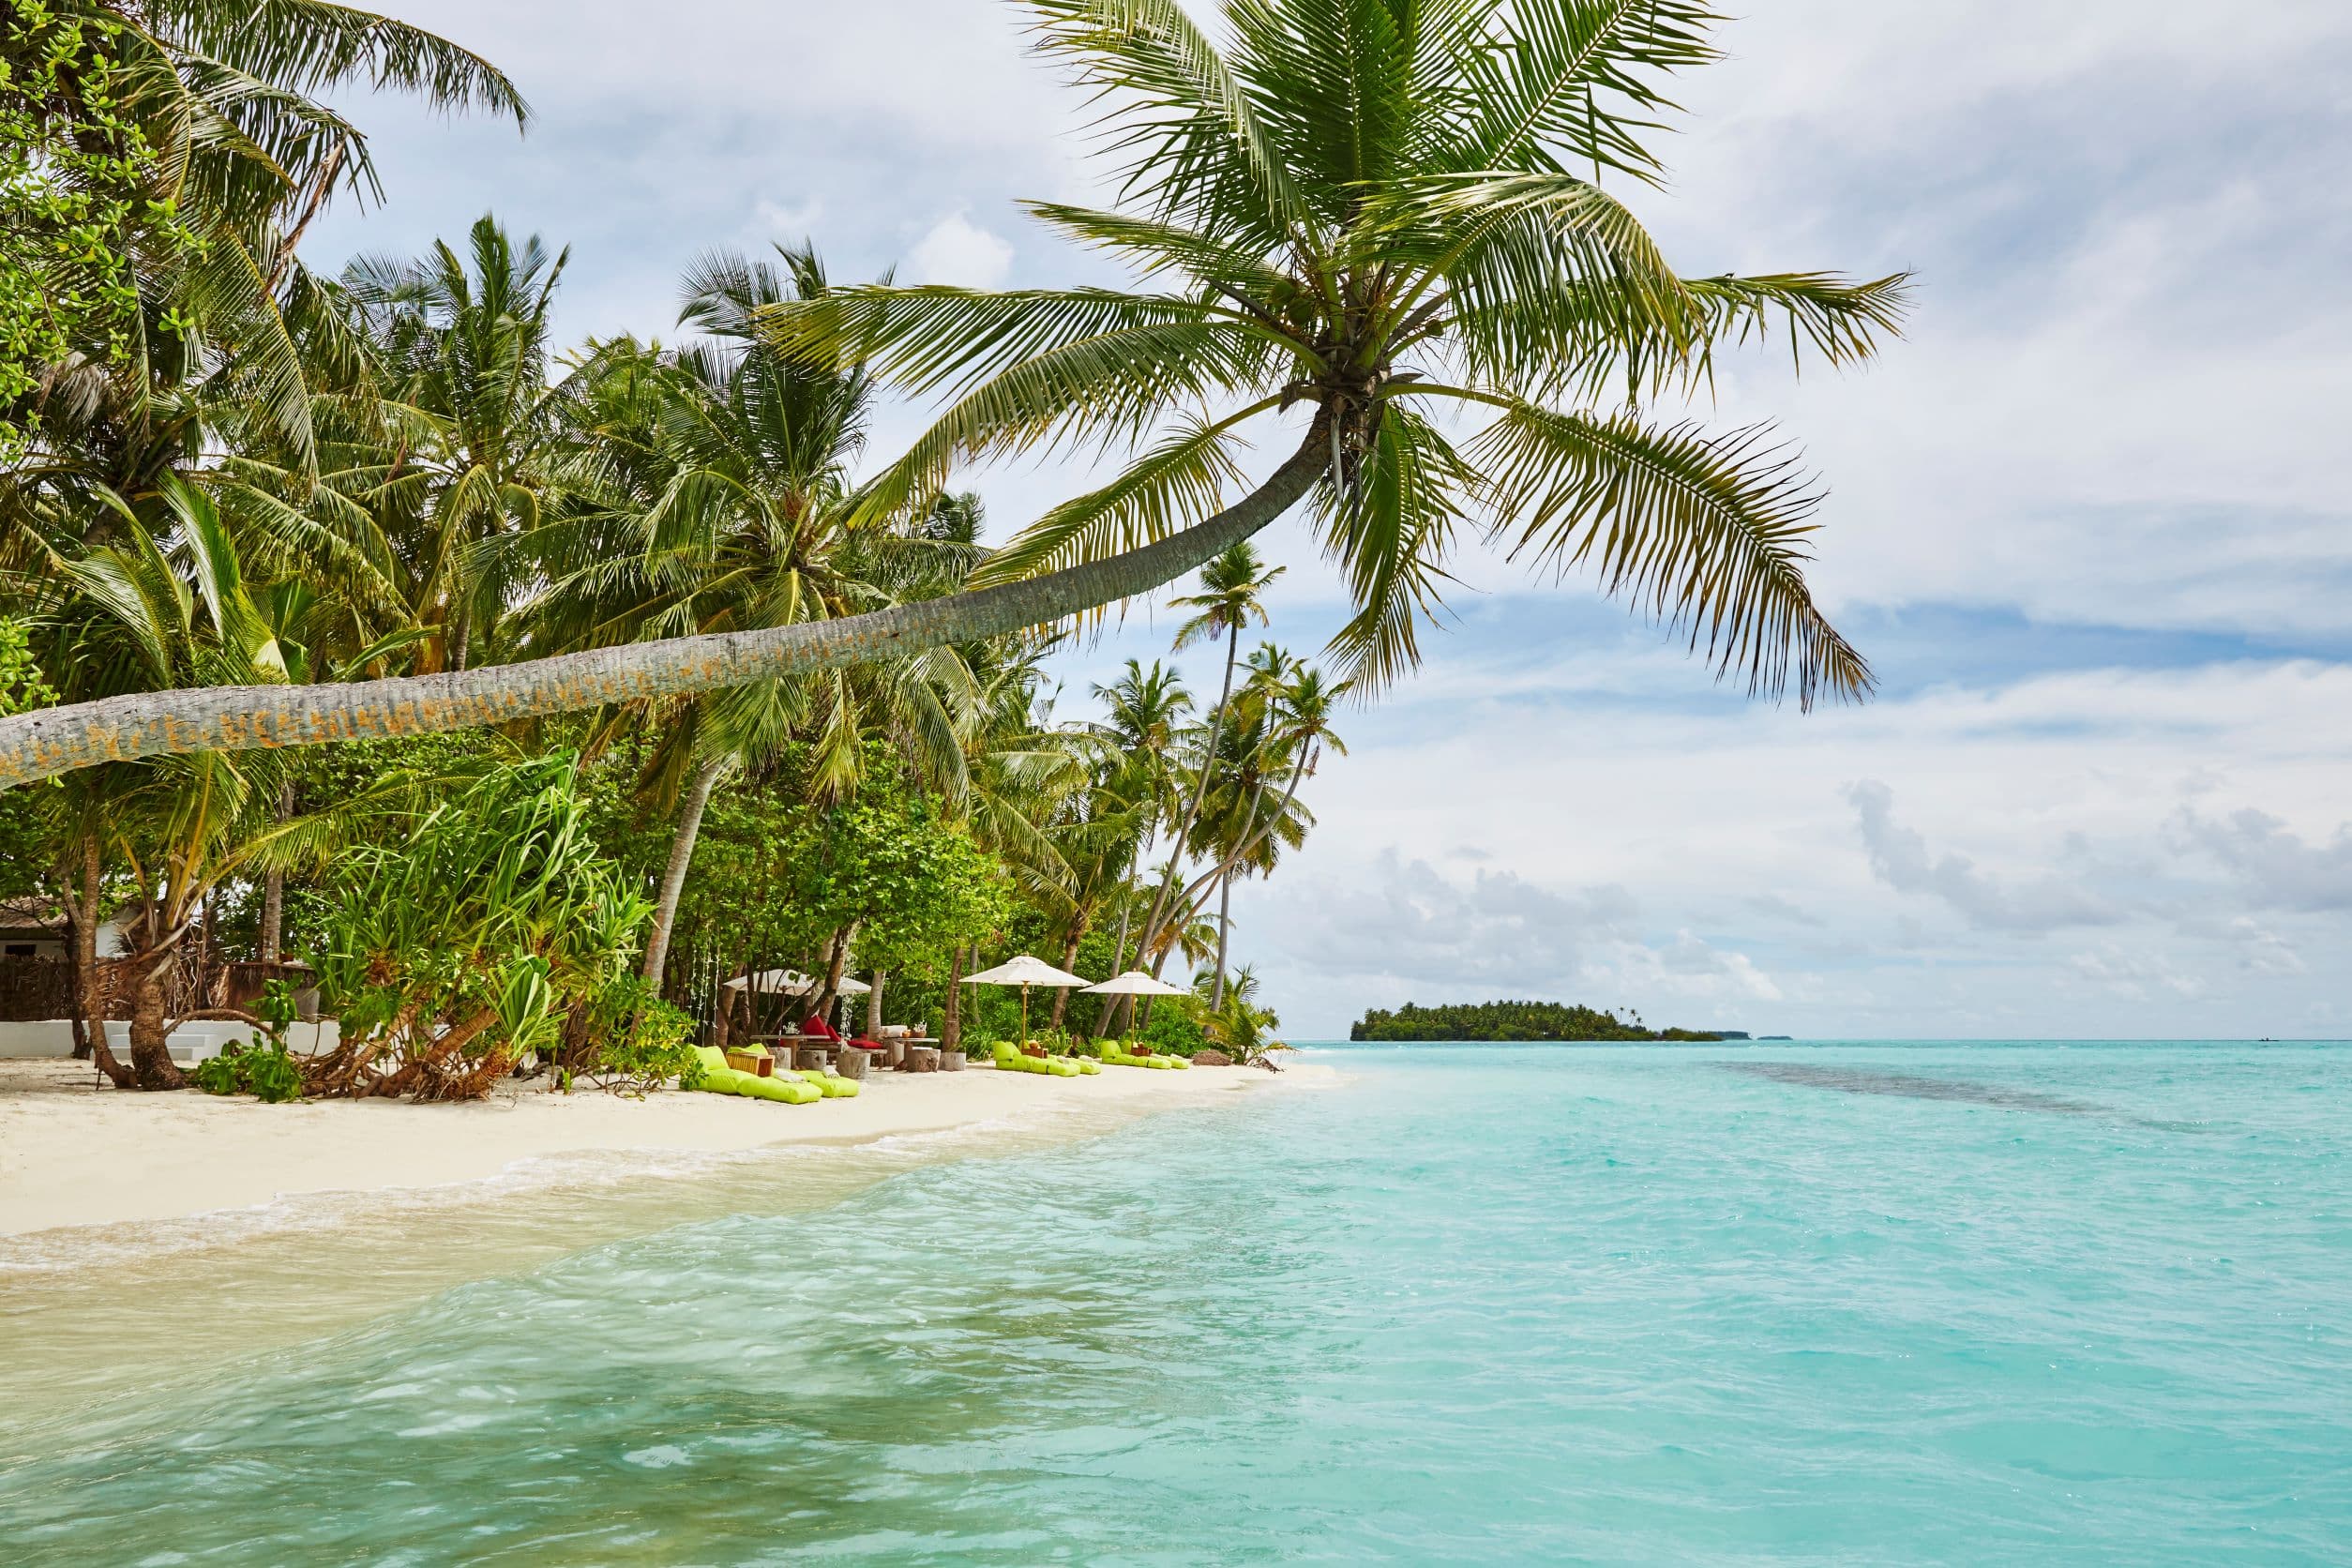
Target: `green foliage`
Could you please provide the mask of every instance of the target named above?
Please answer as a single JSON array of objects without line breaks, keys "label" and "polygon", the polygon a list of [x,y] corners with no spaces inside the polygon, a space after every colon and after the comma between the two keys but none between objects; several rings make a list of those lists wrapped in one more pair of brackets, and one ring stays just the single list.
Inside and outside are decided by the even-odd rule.
[{"label": "green foliage", "polygon": [[197,1063],[190,1076],[197,1088],[215,1095],[250,1093],[264,1103],[289,1103],[301,1098],[301,1072],[280,1039],[269,1039],[249,1047],[231,1043],[217,1055]]},{"label": "green foliage", "polygon": [[[20,403],[35,387],[42,369],[81,349],[112,365],[125,362],[138,324],[139,294],[131,252],[134,245],[182,234],[170,203],[153,200],[158,163],[140,128],[125,112],[124,28],[111,18],[72,14],[80,8],[36,0],[12,0],[0,25],[0,410]],[[0,422],[0,462],[18,456],[29,435],[24,422]]]},{"label": "green foliage", "polygon": [[324,1003],[339,1016],[351,1058],[344,1088],[370,1086],[379,1068],[387,1068],[396,1087],[430,1097],[463,1097],[484,1092],[490,1078],[532,1052],[550,1049],[565,1017],[624,976],[650,903],[630,888],[584,831],[576,757],[561,754],[495,767],[424,816],[400,844],[354,851],[339,869],[323,945],[310,956]]},{"label": "green foliage", "polygon": [[1239,1064],[1256,1063],[1271,1050],[1286,1048],[1269,1033],[1280,1020],[1272,1009],[1259,1005],[1237,988],[1228,992],[1222,1005],[1207,1012],[1200,1023],[1210,1044],[1229,1055]]},{"label": "green foliage", "polygon": [[1653,1031],[1618,1018],[1614,1013],[1552,1003],[1500,1001],[1488,1003],[1422,1007],[1410,1003],[1393,1011],[1372,1009],[1350,1029],[1349,1039],[1359,1041],[1713,1041],[1720,1035],[1680,1029]]},{"label": "green foliage", "polygon": [[589,1017],[591,1058],[586,1067],[607,1089],[641,1094],[660,1089],[669,1078],[676,1078],[684,1090],[698,1088],[705,1071],[694,1049],[695,1022],[687,1014],[661,1000],[640,975],[625,974],[603,988],[593,1001]]},{"label": "green foliage", "polygon": [[1198,996],[1161,996],[1153,1000],[1150,1019],[1138,1034],[1138,1045],[1153,1054],[1172,1054],[1188,1059],[1212,1044],[1208,1027],[1212,1016],[1205,1002]]},{"label": "green foliage", "polygon": [[58,694],[47,682],[32,651],[28,629],[22,620],[0,616],[0,716],[18,714],[56,702]]}]

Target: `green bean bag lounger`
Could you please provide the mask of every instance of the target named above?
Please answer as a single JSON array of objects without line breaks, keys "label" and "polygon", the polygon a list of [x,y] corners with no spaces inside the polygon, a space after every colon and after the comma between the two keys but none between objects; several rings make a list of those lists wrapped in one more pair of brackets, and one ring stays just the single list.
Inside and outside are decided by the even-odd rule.
[{"label": "green bean bag lounger", "polygon": [[1080,1064],[1069,1059],[1054,1057],[1030,1057],[1018,1049],[1009,1042],[998,1041],[993,1048],[996,1063],[1000,1069],[1019,1071],[1063,1078],[1081,1076]]},{"label": "green bean bag lounger", "polygon": [[[855,1097],[862,1087],[855,1081],[839,1076],[831,1070],[795,1070],[779,1066],[773,1070],[772,1077],[765,1080],[805,1084],[816,1088],[822,1098]],[[751,1054],[773,1059],[773,1055],[763,1047],[756,1044],[748,1048],[740,1048]]]},{"label": "green bean bag lounger", "polygon": [[795,1078],[763,1078],[733,1068],[726,1063],[725,1053],[716,1047],[698,1047],[695,1053],[704,1068],[701,1089],[705,1092],[794,1104],[813,1103],[824,1097],[822,1089]]},{"label": "green bean bag lounger", "polygon": [[1180,1058],[1129,1052],[1116,1040],[1105,1039],[1097,1042],[1099,1058],[1104,1063],[1117,1065],[1161,1070],[1170,1069],[1182,1063]]},{"label": "green bean bag lounger", "polygon": [[778,1068],[776,1077],[789,1078],[816,1087],[825,1098],[857,1097],[862,1086],[856,1081],[840,1076],[831,1070],[802,1070],[792,1073]]}]

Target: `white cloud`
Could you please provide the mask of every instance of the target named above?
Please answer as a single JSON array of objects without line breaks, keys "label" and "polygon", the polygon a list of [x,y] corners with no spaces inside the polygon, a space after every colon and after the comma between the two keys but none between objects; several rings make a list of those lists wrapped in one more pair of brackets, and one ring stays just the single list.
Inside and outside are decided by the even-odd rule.
[{"label": "white cloud", "polygon": [[970,221],[962,213],[955,213],[935,223],[913,247],[910,256],[908,282],[919,284],[950,284],[979,289],[1001,286],[1010,274],[1014,254],[1013,247],[1001,236]]}]

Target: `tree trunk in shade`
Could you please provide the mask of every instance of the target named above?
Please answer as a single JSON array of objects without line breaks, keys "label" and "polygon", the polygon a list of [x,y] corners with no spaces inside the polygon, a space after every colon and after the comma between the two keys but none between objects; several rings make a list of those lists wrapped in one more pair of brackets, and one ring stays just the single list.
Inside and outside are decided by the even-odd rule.
[{"label": "tree trunk in shade", "polygon": [[[1084,917],[1074,918],[1072,928],[1066,937],[1060,967],[1066,972],[1072,972],[1085,927]],[[1069,987],[1056,988],[1050,1021],[1052,1029],[1060,1029],[1063,1026],[1070,991]]]},{"label": "tree trunk in shade", "polygon": [[681,801],[679,820],[660,889],[641,972],[643,979],[657,990],[661,984],[676,915],[708,800],[727,764],[724,759],[704,763],[694,775]]},{"label": "tree trunk in shade", "polygon": [[967,947],[959,942],[952,948],[950,975],[943,1004],[941,1036],[942,1055],[960,1050],[960,992],[967,958]]},{"label": "tree trunk in shade", "polygon": [[106,998],[104,979],[98,966],[97,944],[102,892],[101,847],[94,832],[81,839],[81,883],[78,893],[79,909],[73,929],[77,986],[84,1034],[98,1070],[118,1089],[132,1089],[137,1081],[129,1066],[114,1058],[105,1033]]},{"label": "tree trunk in shade", "polygon": [[164,992],[176,950],[167,950],[145,960],[138,975],[129,1031],[132,1068],[139,1089],[156,1091],[186,1089],[188,1078],[171,1059],[168,1048],[169,1021],[166,1016]]},{"label": "tree trunk in shade", "polygon": [[[281,957],[284,896],[284,876],[282,870],[271,869],[264,876],[264,903],[261,917],[256,957],[263,963],[277,963]],[[273,818],[274,822],[282,824],[291,819],[294,806],[294,785],[290,781],[282,784]]]},{"label": "tree trunk in shade", "polygon": [[887,972],[877,968],[871,974],[871,988],[867,1000],[865,1033],[867,1039],[878,1038],[882,1025],[883,996]]},{"label": "tree trunk in shade", "polygon": [[131,694],[0,718],[0,789],[112,761],[411,735],[493,726],[539,716],[737,686],[764,678],[886,661],[945,644],[982,640],[1048,624],[1163,586],[1260,531],[1307,494],[1327,462],[1326,425],[1319,416],[1299,449],[1246,497],[1192,527],[1111,558],[1000,586],[905,603],[867,614],[760,629],[646,641],[436,674],[311,686],[215,686]]}]

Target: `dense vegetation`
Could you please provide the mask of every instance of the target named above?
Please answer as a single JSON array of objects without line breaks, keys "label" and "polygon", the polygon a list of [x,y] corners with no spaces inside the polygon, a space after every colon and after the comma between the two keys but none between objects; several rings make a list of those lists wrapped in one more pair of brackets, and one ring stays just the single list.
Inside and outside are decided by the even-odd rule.
[{"label": "dense vegetation", "polygon": [[1719,1034],[1675,1028],[1654,1031],[1641,1025],[1636,1015],[1622,1020],[1613,1012],[1555,1003],[1524,1001],[1499,1001],[1425,1007],[1409,1003],[1395,1010],[1370,1010],[1349,1029],[1351,1041],[1712,1041],[1722,1038]]},{"label": "dense vegetation", "polygon": [[[42,0],[0,10],[0,894],[42,900],[70,935],[83,1046],[120,1087],[180,1088],[165,1038],[189,1018],[250,1015],[198,984],[229,958],[288,976],[298,957],[349,1025],[341,1050],[302,1068],[307,1092],[461,1096],[511,1071],[658,1082],[686,1039],[783,1023],[786,1003],[726,981],[781,967],[818,978],[791,1011],[825,1010],[860,975],[870,1020],[919,1021],[977,1047],[1014,1030],[1016,998],[958,980],[1015,950],[1091,973],[1193,968],[1199,990],[1147,1013],[1057,994],[1040,1025],[1255,1054],[1274,1023],[1229,954],[1231,891],[1299,850],[1339,709],[1408,673],[1458,535],[1474,525],[1544,573],[1593,565],[1603,586],[1705,641],[1718,673],[1803,701],[1862,695],[1869,671],[1812,605],[1802,573],[1816,495],[1761,435],[1646,421],[1636,405],[1702,386],[1718,350],[1773,329],[1832,365],[1866,358],[1899,315],[1902,279],[1677,276],[1615,191],[1654,180],[1664,78],[1713,57],[1701,0],[1229,5],[1214,38],[1168,0],[1030,0],[1040,45],[1112,104],[1121,210],[1035,204],[1038,219],[1136,271],[1134,288],[988,292],[837,282],[813,247],[706,254],[644,332],[565,345],[553,324],[569,253],[486,218],[424,254],[314,270],[303,236],[332,202],[377,195],[365,138],[338,107],[368,87],[530,123],[521,96],[497,68],[432,34],[320,0]],[[1047,661],[1104,606],[1168,585],[1206,680],[1142,660],[1063,709]],[[1295,509],[1339,568],[1354,611],[1317,661],[1260,639],[1272,570],[1250,535]],[[994,459],[1053,451],[1112,457],[1109,479],[990,546],[964,472]],[[902,454],[867,453],[869,412],[884,388],[943,400],[940,419]],[[1239,460],[1246,430],[1299,445],[1254,484]],[[108,1048],[106,1018],[128,1018],[130,1061]],[[113,919],[126,951],[100,965],[96,933]]]}]

